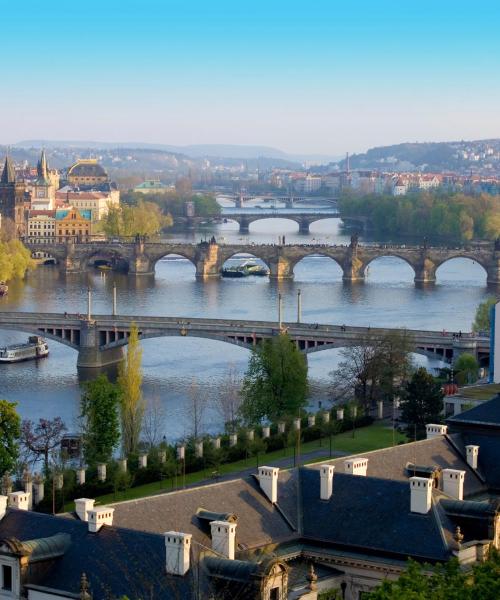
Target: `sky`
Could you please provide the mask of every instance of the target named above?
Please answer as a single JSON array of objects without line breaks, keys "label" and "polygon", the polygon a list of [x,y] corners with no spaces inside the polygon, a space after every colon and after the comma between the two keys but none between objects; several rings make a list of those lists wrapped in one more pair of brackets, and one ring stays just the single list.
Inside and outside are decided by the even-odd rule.
[{"label": "sky", "polygon": [[435,141],[500,137],[500,1],[429,0],[329,0],[289,1],[275,0],[86,0],[78,3],[65,0],[26,0],[1,3],[0,143],[14,143],[22,139],[134,141],[181,145],[214,143],[274,146],[290,153],[321,153],[331,155],[365,151],[369,147],[409,141]]}]

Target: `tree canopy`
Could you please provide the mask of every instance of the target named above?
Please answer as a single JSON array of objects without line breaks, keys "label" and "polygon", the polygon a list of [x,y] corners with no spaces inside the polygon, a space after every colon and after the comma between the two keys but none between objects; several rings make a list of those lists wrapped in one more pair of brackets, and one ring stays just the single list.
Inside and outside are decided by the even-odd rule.
[{"label": "tree canopy", "polygon": [[26,271],[34,267],[34,262],[28,249],[23,245],[21,241],[13,239],[5,242],[0,242],[0,281],[7,281],[13,279],[24,277]]},{"label": "tree canopy", "polygon": [[454,370],[456,373],[457,383],[462,384],[469,383],[473,383],[477,380],[479,367],[479,363],[473,355],[466,353],[462,353],[457,359],[454,364]]},{"label": "tree canopy", "polygon": [[120,439],[119,409],[120,393],[118,386],[110,383],[105,375],[100,375],[96,380],[85,383],[81,401],[81,416],[83,420],[83,454],[88,465],[93,465],[99,462],[106,462],[110,460],[114,450],[117,446]]},{"label": "tree canopy", "polygon": [[416,192],[401,196],[394,196],[387,194],[356,195],[351,193],[344,194],[339,201],[339,211],[344,216],[363,216],[369,218],[372,226],[378,234],[441,237],[457,240],[466,241],[474,238],[485,239],[496,239],[500,234],[500,204],[498,196],[483,194],[471,196],[460,193],[450,193],[441,190],[437,191]]},{"label": "tree canopy", "polygon": [[[493,548],[487,561],[474,565],[471,571],[466,571],[460,568],[458,561],[454,560],[450,561],[444,565],[433,567],[429,565],[422,565],[413,561],[409,561],[408,567],[396,581],[385,581],[371,593],[366,594],[366,598],[370,600],[495,600],[500,597],[500,562],[499,553]],[[427,571],[431,571],[430,576]]]},{"label": "tree canopy", "polygon": [[16,410],[17,403],[10,402],[6,400],[0,400],[0,477],[7,471],[11,471],[14,466],[19,454],[19,445],[18,441],[21,433],[21,420]]},{"label": "tree canopy", "polygon": [[173,224],[173,220],[170,214],[163,214],[160,207],[155,203],[141,200],[134,206],[122,204],[120,207],[110,207],[108,214],[102,222],[102,230],[109,236],[123,236],[127,237],[136,235],[151,236],[157,235],[164,228],[169,227]]},{"label": "tree canopy", "polygon": [[491,307],[495,305],[497,301],[497,299],[493,297],[489,297],[478,305],[476,312],[474,321],[472,325],[473,332],[479,332],[481,331],[489,333],[490,329],[490,313]]},{"label": "tree canopy", "polygon": [[438,423],[442,421],[443,399],[443,392],[440,384],[425,368],[420,367],[413,375],[403,390],[401,406],[401,418],[408,426],[410,435],[416,430],[417,437],[423,437],[425,430],[425,425],[429,423]]},{"label": "tree canopy", "polygon": [[252,352],[247,371],[244,378],[242,391],[243,399],[241,410],[244,419],[249,423],[257,423],[264,418],[275,420],[284,416],[295,415],[306,403],[308,387],[307,376],[307,364],[305,356],[300,352],[287,334],[283,333],[275,337],[262,341]]},{"label": "tree canopy", "polygon": [[[184,180],[179,180],[176,186],[176,190],[169,190],[160,192],[148,193],[147,198],[148,202],[157,204],[163,213],[172,215],[173,218],[185,215],[185,211],[186,201],[193,202],[196,216],[207,217],[218,216],[221,212],[221,207],[217,202],[215,196],[211,194],[202,194],[198,193],[194,194],[189,190],[189,186],[184,185]],[[139,192],[126,192],[121,195],[122,204],[133,206],[144,200],[144,195]]]}]

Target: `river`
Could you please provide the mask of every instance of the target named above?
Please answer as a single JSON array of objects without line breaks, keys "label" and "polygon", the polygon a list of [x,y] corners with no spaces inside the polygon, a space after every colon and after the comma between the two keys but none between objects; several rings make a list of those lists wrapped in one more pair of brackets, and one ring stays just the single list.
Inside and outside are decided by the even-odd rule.
[{"label": "river", "polygon": [[[9,296],[0,299],[0,310],[85,312],[87,285],[93,288],[93,309],[95,313],[110,313],[113,283],[117,286],[118,309],[121,314],[160,315],[276,320],[278,292],[283,293],[285,320],[296,320],[296,291],[302,289],[303,321],[327,323],[457,330],[469,331],[477,304],[493,292],[486,285],[486,275],[481,266],[465,259],[455,259],[438,268],[436,285],[423,288],[415,288],[412,269],[403,261],[390,256],[372,262],[364,284],[343,285],[341,269],[331,260],[324,257],[307,257],[294,268],[295,280],[280,283],[257,277],[196,281],[192,264],[181,258],[169,257],[158,262],[155,276],[131,277],[124,274],[91,270],[81,275],[63,275],[54,266],[39,267],[22,282],[11,282]],[[143,341],[144,395],[158,400],[165,412],[165,434],[170,442],[190,433],[189,403],[192,394],[198,394],[206,400],[203,431],[216,432],[221,428],[221,418],[216,409],[216,399],[230,367],[243,375],[249,356],[248,350],[215,341],[183,338],[160,338]],[[79,409],[80,388],[76,368],[76,354],[71,348],[50,341],[51,356],[46,360],[0,366],[0,398],[17,401],[20,414],[25,418],[61,416],[70,431],[76,429]],[[309,235],[298,234],[298,224],[285,220],[271,219],[252,223],[249,235],[241,236],[233,222],[208,226],[202,233],[170,234],[169,238],[185,241],[198,241],[201,237],[214,235],[227,243],[248,242],[276,242],[279,235],[286,235],[286,243],[348,243],[349,237],[342,229],[338,218],[315,222]],[[339,362],[340,350],[331,350],[309,355],[312,408],[329,402],[329,374]],[[0,330],[0,345],[26,339],[24,334]]]}]

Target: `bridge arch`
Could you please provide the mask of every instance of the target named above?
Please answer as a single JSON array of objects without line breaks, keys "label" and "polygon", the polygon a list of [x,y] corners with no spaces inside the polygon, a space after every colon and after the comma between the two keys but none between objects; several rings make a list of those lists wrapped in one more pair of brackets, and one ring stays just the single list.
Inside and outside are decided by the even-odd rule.
[{"label": "bridge arch", "polygon": [[222,252],[219,262],[219,271],[226,267],[231,265],[227,261],[236,260],[249,260],[256,259],[262,262],[266,268],[270,271],[271,267],[270,262],[268,258],[264,253],[254,252],[252,248],[246,248],[240,251]]},{"label": "bridge arch", "polygon": [[114,248],[98,248],[93,250],[89,253],[82,257],[81,262],[82,271],[92,267],[96,267],[102,265],[110,266],[114,270],[128,271],[130,267],[129,258]]},{"label": "bridge arch", "polygon": [[190,256],[186,253],[184,253],[177,251],[167,251],[166,253],[155,258],[151,260],[151,271],[157,272],[158,263],[164,261],[164,259],[168,259],[172,260],[181,259],[188,261],[190,269],[190,271],[192,267],[192,274],[194,279],[196,275],[196,264],[192,256]]},{"label": "bridge arch", "polygon": [[364,261],[361,268],[361,271],[365,277],[368,273],[369,267],[381,259],[388,258],[395,258],[403,262],[410,267],[413,273],[413,279],[417,275],[417,271],[415,266],[409,258],[400,253],[396,251],[392,251],[388,249],[388,250],[379,255],[374,256]]},{"label": "bridge arch", "polygon": [[55,328],[38,328],[34,326],[27,326],[19,324],[12,324],[12,325],[1,323],[0,330],[7,330],[26,333],[29,335],[38,335],[46,339],[60,343],[78,351],[79,349],[78,343],[80,339],[73,338],[67,337],[65,331]]},{"label": "bridge arch", "polygon": [[[327,271],[331,271],[331,273],[326,272],[333,278],[337,278],[342,279],[343,273],[343,269],[342,264],[338,258],[326,252],[317,251],[309,253],[290,261],[290,271],[293,272],[295,277],[297,277],[296,267],[300,265],[303,261],[311,259],[328,259],[327,268],[326,266]],[[300,266],[299,271],[300,273]]]},{"label": "bridge arch", "polygon": [[[471,256],[465,253],[458,253],[455,255],[449,256],[442,260],[434,262],[435,266],[436,278],[440,269],[440,268],[446,265],[450,266],[450,263],[457,259],[465,259],[480,266],[485,276],[486,280],[488,276],[488,268],[485,262],[480,258],[474,257],[476,256]],[[442,276],[442,270],[441,273]]]}]

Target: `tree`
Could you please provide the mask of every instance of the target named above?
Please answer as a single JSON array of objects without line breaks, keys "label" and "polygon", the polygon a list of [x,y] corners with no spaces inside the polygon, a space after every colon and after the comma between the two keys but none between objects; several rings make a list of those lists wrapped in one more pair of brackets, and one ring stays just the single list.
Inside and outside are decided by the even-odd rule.
[{"label": "tree", "polygon": [[202,433],[204,415],[207,403],[207,397],[201,394],[197,382],[193,379],[190,387],[189,396],[189,402],[187,408],[187,415],[190,422],[190,434],[196,441]]},{"label": "tree", "polygon": [[122,436],[122,447],[124,456],[128,455],[136,452],[138,447],[145,407],[141,389],[142,383],[142,371],[141,367],[142,355],[137,326],[132,322],[129,337],[127,353],[125,360],[119,365],[118,383],[121,393],[121,401],[120,405]]},{"label": "tree", "polygon": [[12,470],[19,455],[19,439],[21,431],[21,420],[16,410],[17,403],[10,402],[6,400],[0,400],[0,477],[6,472]]},{"label": "tree", "polygon": [[394,581],[386,580],[366,597],[370,600],[426,600],[430,599],[443,600],[495,600],[500,597],[500,560],[498,551],[492,548],[487,561],[473,565],[472,572],[463,570],[456,559],[451,560],[443,565],[432,566],[428,564],[423,565],[410,560],[407,569]]},{"label": "tree", "polygon": [[143,420],[142,431],[143,438],[150,448],[157,446],[161,441],[165,431],[166,414],[164,406],[159,397],[155,396],[148,399],[146,406]]},{"label": "tree", "polygon": [[472,325],[472,330],[475,332],[487,332],[489,335],[490,329],[490,312],[491,308],[496,304],[497,300],[493,297],[489,297],[478,305],[476,312],[474,321]]},{"label": "tree", "polygon": [[344,359],[333,373],[333,384],[335,397],[348,400],[353,398],[368,412],[377,399],[383,399],[392,400],[399,387],[407,380],[412,365],[410,355],[412,345],[411,336],[404,330],[387,333],[380,337],[373,334],[366,335],[356,346],[343,348],[340,353]]},{"label": "tree", "polygon": [[109,462],[120,439],[119,407],[120,403],[120,391],[117,385],[110,383],[105,375],[101,375],[96,380],[85,383],[81,401],[81,415],[83,422],[83,452],[87,464],[93,465],[99,462]]},{"label": "tree", "polygon": [[51,420],[40,418],[36,424],[30,420],[23,420],[21,427],[21,444],[31,461],[35,462],[41,458],[44,460],[44,470],[47,475],[49,471],[49,458],[51,453],[60,446],[63,433],[66,431],[66,427],[60,417],[56,417]]},{"label": "tree", "polygon": [[427,372],[425,368],[421,367],[414,374],[403,390],[401,406],[401,418],[407,424],[409,429],[408,433],[412,434],[415,428],[418,437],[422,437],[425,432],[425,425],[429,423],[435,422],[439,423],[442,419],[443,403],[443,392],[440,384],[432,375]]},{"label": "tree", "polygon": [[462,353],[457,359],[454,364],[454,369],[460,379],[459,383],[472,383],[476,381],[478,376],[479,364],[475,357],[473,355],[466,353]]},{"label": "tree", "polygon": [[295,344],[285,332],[277,336],[263,341],[252,351],[248,368],[243,381],[243,401],[241,409],[242,415],[248,423],[257,423],[264,418],[275,420],[286,415],[296,415],[301,408],[305,406],[308,388],[307,375],[307,363],[304,355],[300,353]]},{"label": "tree", "polygon": [[29,250],[18,240],[15,239],[4,242],[0,242],[0,281],[7,281],[13,279],[25,277],[26,271],[34,267],[34,263],[32,259]]},{"label": "tree", "polygon": [[216,409],[223,420],[226,430],[231,432],[235,431],[239,423],[239,415],[242,402],[241,385],[241,381],[233,364],[231,365],[222,384],[220,391],[216,398]]},{"label": "tree", "polygon": [[171,216],[163,214],[160,207],[155,203],[142,200],[139,200],[136,206],[122,205],[118,207],[110,207],[107,216],[102,222],[102,230],[109,236],[126,236],[128,237],[137,235],[146,236],[152,236],[156,235],[163,229],[172,225],[173,221]]}]

